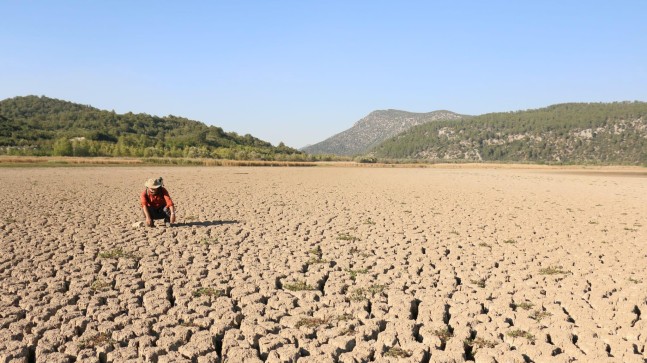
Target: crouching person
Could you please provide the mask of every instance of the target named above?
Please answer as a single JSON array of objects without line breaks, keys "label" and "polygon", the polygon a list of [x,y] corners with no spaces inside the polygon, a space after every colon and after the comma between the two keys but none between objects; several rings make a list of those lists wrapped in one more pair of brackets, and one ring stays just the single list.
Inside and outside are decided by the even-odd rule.
[{"label": "crouching person", "polygon": [[158,179],[148,179],[145,184],[146,189],[141,193],[141,201],[142,209],[146,219],[146,225],[153,228],[155,219],[164,219],[165,224],[169,226],[176,221],[174,204],[168,192],[163,185],[163,180],[160,176]]}]

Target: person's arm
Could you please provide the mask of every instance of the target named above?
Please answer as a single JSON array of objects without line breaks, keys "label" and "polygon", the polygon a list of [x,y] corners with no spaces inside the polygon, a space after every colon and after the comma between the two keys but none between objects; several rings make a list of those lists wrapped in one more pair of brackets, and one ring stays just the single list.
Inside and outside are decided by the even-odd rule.
[{"label": "person's arm", "polygon": [[152,226],[152,220],[148,209],[147,206],[142,206],[142,209],[146,219],[146,225],[148,226]]},{"label": "person's arm", "polygon": [[146,191],[144,191],[141,195],[140,200],[143,212],[145,216],[146,220],[146,224],[147,226],[151,226],[152,225],[152,221],[147,205],[148,204],[146,196]]},{"label": "person's arm", "polygon": [[170,221],[171,223],[175,223],[176,222],[176,218],[175,209],[174,205],[170,205],[172,206],[169,206],[170,216]]},{"label": "person's arm", "polygon": [[164,197],[170,213],[170,222],[175,224],[176,220],[175,207],[173,202],[167,190],[164,187],[163,191],[163,195]]}]

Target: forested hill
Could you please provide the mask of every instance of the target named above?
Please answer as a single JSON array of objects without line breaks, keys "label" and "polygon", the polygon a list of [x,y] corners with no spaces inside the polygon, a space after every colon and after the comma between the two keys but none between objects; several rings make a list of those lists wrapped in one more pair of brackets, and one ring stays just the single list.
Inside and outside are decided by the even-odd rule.
[{"label": "forested hill", "polygon": [[297,159],[304,154],[296,149],[287,147],[281,143],[278,147],[250,135],[241,136],[233,132],[224,132],[220,127],[208,126],[203,123],[172,115],[163,117],[132,113],[120,114],[74,103],[41,96],[27,96],[8,99],[0,101],[0,153],[17,155],[131,156],[208,157],[234,159]]},{"label": "forested hill", "polygon": [[371,151],[374,156],[393,159],[417,159],[433,161],[494,161],[548,163],[592,163],[637,164],[647,165],[647,102],[617,102],[613,103],[571,103],[555,105],[540,109],[502,113],[493,113],[455,121],[439,121],[418,126],[385,141]]}]

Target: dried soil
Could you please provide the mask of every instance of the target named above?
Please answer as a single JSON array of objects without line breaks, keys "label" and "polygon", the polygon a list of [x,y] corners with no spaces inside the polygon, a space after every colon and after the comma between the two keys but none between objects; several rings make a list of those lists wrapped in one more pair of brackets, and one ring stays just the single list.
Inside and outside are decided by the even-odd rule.
[{"label": "dried soil", "polygon": [[[597,174],[557,173],[539,170],[336,168],[93,167],[0,169],[0,182],[4,211],[0,219],[0,362],[365,362],[369,361],[458,362],[473,360],[480,362],[645,362],[647,294],[647,179],[611,173]],[[177,226],[133,227],[142,217],[137,201],[145,179],[162,175],[179,210]]]}]

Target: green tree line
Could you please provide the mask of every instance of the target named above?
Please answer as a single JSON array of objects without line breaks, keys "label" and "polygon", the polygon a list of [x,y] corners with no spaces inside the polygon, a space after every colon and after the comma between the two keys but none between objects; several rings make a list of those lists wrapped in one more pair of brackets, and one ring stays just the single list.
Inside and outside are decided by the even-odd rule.
[{"label": "green tree line", "polygon": [[113,111],[100,110],[93,107],[41,96],[14,97],[0,102],[0,153],[12,155],[96,156],[171,157],[202,157],[245,160],[304,160],[308,157],[301,152],[282,143],[276,146],[250,135],[239,135],[234,132],[226,132],[220,127],[206,125],[200,122],[172,115],[161,117],[144,114],[118,114]]}]

